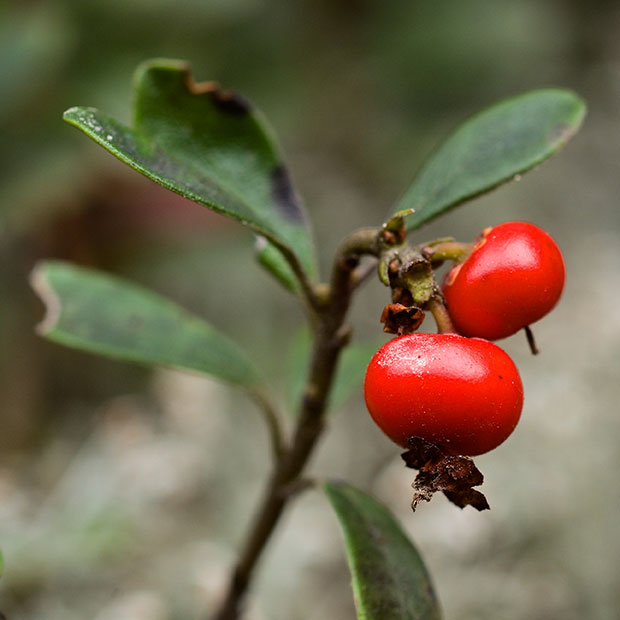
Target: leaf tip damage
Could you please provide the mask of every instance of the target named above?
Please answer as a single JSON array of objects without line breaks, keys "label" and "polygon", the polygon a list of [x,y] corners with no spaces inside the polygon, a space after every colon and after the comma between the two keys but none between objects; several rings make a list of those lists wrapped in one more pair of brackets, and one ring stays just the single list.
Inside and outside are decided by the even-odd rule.
[{"label": "leaf tip damage", "polygon": [[570,109],[565,118],[557,123],[552,129],[549,135],[550,144],[558,148],[563,147],[579,130],[587,114],[587,106],[584,100],[573,91],[564,89],[556,89],[552,92],[558,99],[562,98],[566,104]]},{"label": "leaf tip damage", "polygon": [[30,275],[29,281],[32,288],[42,301],[45,307],[45,314],[40,323],[35,326],[35,331],[40,335],[44,336],[54,329],[60,318],[62,307],[61,300],[52,287],[49,281],[48,272],[46,263],[40,263],[35,266]]},{"label": "leaf tip damage", "polygon": [[214,103],[221,111],[234,116],[246,116],[251,110],[251,105],[242,95],[230,89],[222,89],[218,84],[213,82],[201,83],[192,82],[194,91],[190,87],[190,92],[194,93],[205,83],[209,88],[206,90]]},{"label": "leaf tip damage", "polygon": [[220,111],[236,116],[244,116],[252,111],[251,105],[245,98],[234,90],[221,88],[218,82],[214,81],[197,82],[193,77],[191,64],[187,61],[171,59],[156,58],[140,64],[135,72],[134,83],[137,90],[143,82],[151,79],[156,81],[169,79],[178,80],[179,85],[182,84],[188,93],[195,96],[207,96]]},{"label": "leaf tip damage", "polygon": [[236,91],[222,88],[217,81],[209,81],[197,82],[192,75],[191,65],[189,63],[179,64],[179,70],[182,74],[185,86],[191,95],[207,95],[215,106],[221,111],[229,114],[233,116],[244,116],[252,111],[252,107],[248,100]]}]

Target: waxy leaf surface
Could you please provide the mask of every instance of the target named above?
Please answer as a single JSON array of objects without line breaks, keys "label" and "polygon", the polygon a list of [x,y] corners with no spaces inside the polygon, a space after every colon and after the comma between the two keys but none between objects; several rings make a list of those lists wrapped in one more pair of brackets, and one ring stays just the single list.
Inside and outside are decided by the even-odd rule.
[{"label": "waxy leaf surface", "polygon": [[407,218],[407,229],[413,230],[463,202],[485,193],[525,172],[551,156],[571,138],[579,128],[585,115],[585,105],[579,97],[570,91],[558,89],[540,89],[505,100],[473,116],[451,134],[422,167],[394,211],[413,208],[416,212]]},{"label": "waxy leaf surface", "polygon": [[249,103],[231,91],[223,90],[214,82],[198,83],[193,81],[187,64],[180,61],[156,60],[141,65],[135,75],[133,128],[128,127],[94,108],[74,107],[64,113],[65,120],[80,129],[122,161],[149,178],[174,192],[243,223],[266,238],[301,269],[310,275],[314,270],[314,256],[306,217],[270,131],[260,115]]},{"label": "waxy leaf surface", "polygon": [[119,278],[59,261],[48,261],[37,264],[31,276],[32,286],[46,305],[47,314],[38,327],[39,333],[50,340],[78,349],[117,359],[149,365],[158,365],[192,371],[212,376],[232,384],[250,388],[257,383],[257,374],[241,350],[227,338],[203,320],[190,314],[174,303],[150,291]]},{"label": "waxy leaf surface", "polygon": [[429,575],[418,552],[386,507],[373,498],[348,484],[339,482],[327,482],[324,488],[341,524],[345,540],[346,553],[353,580],[353,589],[358,618],[362,620],[439,620],[441,616]]}]

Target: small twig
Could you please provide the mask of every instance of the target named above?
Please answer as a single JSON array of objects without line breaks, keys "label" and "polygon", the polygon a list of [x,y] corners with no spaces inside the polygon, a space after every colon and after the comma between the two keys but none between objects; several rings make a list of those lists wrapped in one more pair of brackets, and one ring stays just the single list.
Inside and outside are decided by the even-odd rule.
[{"label": "small twig", "polygon": [[282,456],[285,450],[285,444],[279,415],[274,405],[262,389],[253,389],[249,394],[256,403],[267,425],[269,434],[274,461],[277,463]]},{"label": "small twig", "polygon": [[529,325],[524,328],[528,344],[533,355],[537,355],[540,352],[536,344],[535,338],[532,330]]},{"label": "small twig", "polygon": [[463,261],[471,252],[474,246],[474,243],[463,243],[451,240],[435,244],[428,244],[421,250],[424,256],[433,263],[449,260],[459,262]]},{"label": "small twig", "polygon": [[451,318],[440,294],[435,294],[429,301],[427,305],[428,310],[430,310],[437,325],[438,333],[442,334],[449,333],[457,333]]},{"label": "small twig", "polygon": [[300,285],[301,289],[302,297],[307,306],[310,311],[316,311],[320,308],[321,304],[315,290],[315,287],[308,276],[307,272],[300,262],[296,254],[291,249],[284,245],[279,244],[271,238],[271,242],[279,249],[293,271]]},{"label": "small twig", "polygon": [[369,255],[378,256],[381,249],[381,236],[383,231],[379,228],[373,227],[358,229],[343,239],[336,252],[336,260],[348,257],[359,257],[363,255]]},{"label": "small twig", "polygon": [[312,488],[316,486],[316,481],[312,478],[298,478],[286,487],[283,488],[281,492],[287,499],[291,499],[293,496],[297,496],[307,490]]}]

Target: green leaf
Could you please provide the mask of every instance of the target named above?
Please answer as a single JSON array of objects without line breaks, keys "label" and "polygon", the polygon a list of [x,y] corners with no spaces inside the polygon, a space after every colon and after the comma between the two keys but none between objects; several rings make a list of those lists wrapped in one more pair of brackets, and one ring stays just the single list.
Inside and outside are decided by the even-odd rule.
[{"label": "green leaf", "polygon": [[187,198],[241,222],[268,239],[291,261],[311,275],[314,271],[314,255],[305,214],[271,134],[260,114],[237,94],[220,88],[216,83],[194,83],[187,63],[171,60],[154,60],[143,64],[137,69],[134,85],[134,113],[132,129],[93,108],[75,107],[65,111],[64,120],[80,129],[122,161],[159,184]]},{"label": "green leaf", "polygon": [[295,294],[299,289],[299,284],[295,274],[288,263],[274,245],[268,241],[265,237],[258,237],[256,244],[256,257],[259,263],[266,269],[286,288]]},{"label": "green leaf", "polygon": [[462,203],[487,192],[511,180],[547,159],[565,144],[578,130],[585,115],[585,104],[577,95],[567,90],[544,89],[529,92],[503,101],[475,115],[459,127],[439,148],[423,166],[394,210],[414,209],[415,213],[407,219],[408,230],[413,230]]},{"label": "green leaf", "polygon": [[38,327],[39,333],[49,339],[67,346],[113,358],[149,365],[159,365],[199,372],[240,386],[251,387],[257,383],[258,375],[244,355],[233,343],[207,323],[185,311],[174,303],[152,292],[119,278],[59,261],[44,261],[37,265],[31,275],[32,286],[46,305],[47,314]]},{"label": "green leaf", "polygon": [[[370,342],[354,341],[343,350],[337,369],[330,397],[330,408],[334,410],[340,408],[355,391],[362,392],[363,378],[367,367],[372,357],[384,341]],[[289,381],[288,386],[288,395],[293,411],[302,396],[308,371],[311,349],[311,335],[308,329],[302,329],[294,336],[287,363]]]},{"label": "green leaf", "polygon": [[358,618],[362,620],[438,620],[441,616],[429,575],[418,552],[389,511],[375,499],[347,484],[339,482],[327,482],[324,488],[343,529],[347,558],[353,581],[353,589]]}]

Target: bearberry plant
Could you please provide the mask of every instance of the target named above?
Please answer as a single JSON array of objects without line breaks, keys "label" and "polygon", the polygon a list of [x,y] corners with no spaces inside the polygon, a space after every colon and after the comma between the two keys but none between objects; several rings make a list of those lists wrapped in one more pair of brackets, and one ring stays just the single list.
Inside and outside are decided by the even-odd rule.
[{"label": "bearberry plant", "polygon": [[[291,436],[284,432],[279,405],[250,357],[203,318],[191,315],[168,300],[114,276],[58,261],[44,261],[36,266],[31,281],[48,309],[38,331],[48,339],[82,350],[140,364],[168,366],[209,375],[244,391],[264,416],[273,451],[273,468],[230,575],[227,593],[213,617],[217,620],[237,619],[264,550],[285,509],[299,490],[310,485],[323,491],[341,523],[359,618],[374,620],[435,619],[440,615],[430,578],[417,551],[385,507],[364,492],[340,481],[309,481],[301,476],[326,426],[326,416],[341,354],[353,339],[346,317],[357,289],[374,275],[389,289],[386,308],[369,308],[395,338],[380,348],[368,366],[364,387],[367,408],[378,425],[404,452],[405,465],[418,470],[412,507],[439,490],[459,507],[489,508],[485,497],[475,489],[483,479],[470,457],[496,448],[514,431],[522,410],[523,388],[515,363],[492,341],[528,328],[557,303],[564,281],[563,259],[552,238],[532,224],[513,222],[486,229],[477,241],[447,239],[421,242],[412,233],[447,211],[515,178],[552,155],[575,134],[584,116],[584,104],[574,93],[559,89],[536,90],[503,101],[468,119],[436,150],[391,212],[379,213],[371,227],[351,232],[337,248],[327,280],[319,275],[309,220],[298,198],[285,163],[262,116],[240,96],[214,83],[195,83],[185,62],[156,60],[140,66],[135,79],[133,124],[130,128],[92,107],[69,108],[64,118],[129,166],[166,188],[245,225],[257,236],[256,255],[258,262],[298,299],[312,333],[308,372]],[[438,333],[416,333],[428,312],[434,317]],[[441,288],[434,271],[447,261],[454,263]],[[360,381],[368,360],[357,369]]]}]

